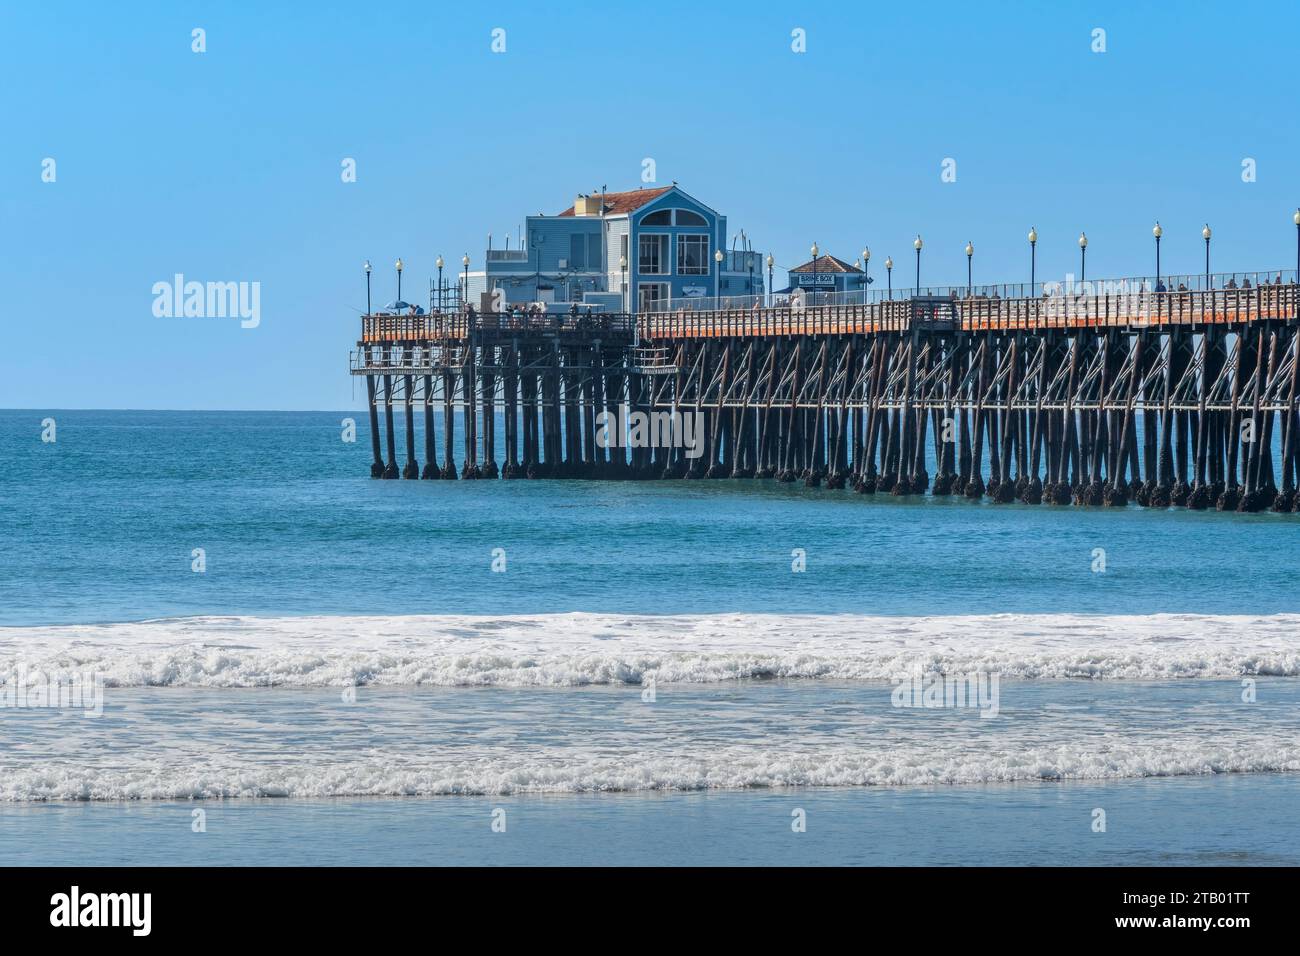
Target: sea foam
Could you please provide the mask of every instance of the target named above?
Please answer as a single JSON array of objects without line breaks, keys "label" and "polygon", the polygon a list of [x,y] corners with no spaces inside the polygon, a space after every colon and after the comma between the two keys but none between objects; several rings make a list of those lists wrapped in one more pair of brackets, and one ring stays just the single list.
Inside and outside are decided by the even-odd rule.
[{"label": "sea foam", "polygon": [[387,685],[543,687],[717,681],[763,678],[893,681],[916,668],[947,673],[998,672],[1005,679],[1092,679],[1115,680],[1225,679],[1246,676],[1300,677],[1300,615],[1245,616],[1165,615],[1140,616],[1022,615],[903,617],[732,614],[663,616],[572,613],[516,616],[286,617],[194,617],[111,624],[0,628],[0,681],[11,681],[19,669],[48,673],[97,672],[109,687],[152,686],[237,687]]},{"label": "sea foam", "polygon": [[176,800],[275,797],[422,796],[713,790],[795,787],[926,786],[1112,780],[1148,777],[1300,771],[1300,745],[1269,734],[1262,739],[1210,742],[1203,740],[1058,744],[994,749],[942,742],[874,749],[840,747],[755,749],[730,746],[711,747],[707,752],[641,753],[635,758],[575,753],[541,756],[524,754],[423,762],[399,752],[349,761],[314,761],[309,765],[290,763],[213,763],[183,767],[146,766],[88,767],[63,762],[38,768],[16,767],[0,777],[0,801],[85,800]]}]

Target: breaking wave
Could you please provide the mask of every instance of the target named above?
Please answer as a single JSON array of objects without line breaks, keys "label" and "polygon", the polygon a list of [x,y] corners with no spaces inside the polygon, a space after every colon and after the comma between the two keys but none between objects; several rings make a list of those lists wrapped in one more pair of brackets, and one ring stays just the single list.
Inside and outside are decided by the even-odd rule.
[{"label": "breaking wave", "polygon": [[136,766],[127,768],[56,766],[17,768],[0,778],[0,801],[84,800],[89,801],[218,799],[222,798],[486,795],[658,791],[734,790],[755,788],[962,785],[996,783],[1090,781],[1169,776],[1300,771],[1300,745],[1281,737],[1234,742],[1168,741],[1134,743],[1118,742],[1104,748],[1082,745],[983,751],[933,744],[867,752],[842,748],[792,752],[766,752],[724,745],[700,754],[641,754],[635,758],[569,754],[562,761],[528,756],[480,758],[422,766],[398,753],[351,762],[274,765],[239,765],[174,768]]},{"label": "breaking wave", "polygon": [[525,616],[285,617],[198,617],[94,625],[0,628],[0,682],[12,681],[17,672],[101,674],[108,686],[240,687],[384,685],[543,687],[685,682],[704,683],[749,678],[895,680],[917,667],[948,673],[995,671],[1007,679],[1168,680],[1300,675],[1300,615],[1245,616],[1167,615],[1138,616],[1018,615],[903,617],[732,614],[728,615],[636,616],[575,613]]}]

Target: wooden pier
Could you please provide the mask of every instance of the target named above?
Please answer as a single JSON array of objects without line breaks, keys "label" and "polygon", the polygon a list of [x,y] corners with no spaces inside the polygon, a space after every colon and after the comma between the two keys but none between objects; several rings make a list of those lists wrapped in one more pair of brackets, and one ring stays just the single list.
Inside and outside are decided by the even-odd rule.
[{"label": "wooden pier", "polygon": [[[1171,291],[1151,280],[1099,283],[1052,296],[1017,286],[897,294],[884,300],[591,316],[502,314],[366,315],[350,369],[367,380],[374,478],[756,478],[898,495],[952,495],[1012,502],[1297,511],[1297,378],[1300,367],[1297,283],[1257,277],[1250,288],[1224,288],[1228,277],[1207,277],[1197,291]],[[652,441],[617,445],[599,440],[608,415],[640,412],[652,421],[689,413],[702,425],[703,451]],[[393,406],[405,406],[405,460],[398,464]],[[423,469],[416,442],[417,407],[423,413]],[[441,409],[442,452],[435,447],[435,414]]]}]

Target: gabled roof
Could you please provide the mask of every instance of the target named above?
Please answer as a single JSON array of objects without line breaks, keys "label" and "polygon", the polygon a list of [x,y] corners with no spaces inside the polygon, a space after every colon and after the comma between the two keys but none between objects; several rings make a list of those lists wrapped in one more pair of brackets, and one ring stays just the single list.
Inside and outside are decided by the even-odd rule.
[{"label": "gabled roof", "polygon": [[[607,192],[604,197],[606,215],[615,216],[628,214],[638,209],[674,188],[669,186],[647,189],[639,189],[621,192]],[[575,207],[571,206],[557,215],[564,217],[575,215]]]},{"label": "gabled roof", "polygon": [[813,260],[788,270],[792,273],[861,273],[862,269],[830,255],[822,255]]}]

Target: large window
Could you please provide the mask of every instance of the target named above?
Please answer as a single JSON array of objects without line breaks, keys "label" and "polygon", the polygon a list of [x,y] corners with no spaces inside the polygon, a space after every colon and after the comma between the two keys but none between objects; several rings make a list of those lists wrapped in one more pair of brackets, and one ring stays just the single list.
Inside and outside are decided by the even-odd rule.
[{"label": "large window", "polygon": [[570,236],[571,244],[568,268],[576,270],[583,270],[587,268],[586,245],[586,236],[579,234]]},{"label": "large window", "polygon": [[641,226],[671,226],[708,227],[708,222],[704,217],[692,211],[683,209],[663,209],[644,214],[640,220]]},{"label": "large window", "polygon": [[709,262],[709,236],[681,235],[677,239],[677,270],[679,274],[688,275],[706,275],[710,273]]},{"label": "large window", "polygon": [[668,274],[668,234],[652,234],[639,236],[639,260],[638,269],[641,274],[655,275],[660,274]]}]

